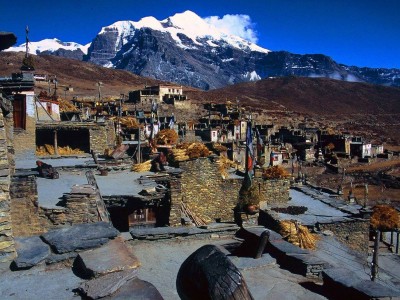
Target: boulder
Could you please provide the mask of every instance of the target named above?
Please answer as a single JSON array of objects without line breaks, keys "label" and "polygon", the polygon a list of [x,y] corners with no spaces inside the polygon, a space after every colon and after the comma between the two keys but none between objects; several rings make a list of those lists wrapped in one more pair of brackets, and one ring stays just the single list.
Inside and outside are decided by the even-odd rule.
[{"label": "boulder", "polygon": [[[97,299],[105,297],[110,295],[115,292],[128,281],[136,277],[137,275],[137,270],[128,270],[117,272],[111,273],[88,281],[81,284],[78,290],[82,296],[91,299]],[[132,294],[127,299],[134,295]]]},{"label": "boulder", "polygon": [[138,268],[140,264],[138,260],[131,252],[125,244],[121,237],[117,237],[116,239],[110,241],[100,248],[80,252],[75,260],[74,264],[75,272],[83,278],[96,278],[106,274],[111,273]]},{"label": "boulder", "polygon": [[138,278],[134,278],[126,283],[115,293],[111,296],[103,298],[109,300],[109,299],[116,300],[135,299],[148,300],[163,300],[163,298],[157,289],[154,285],[146,281],[142,280]]},{"label": "boulder", "polygon": [[214,245],[205,245],[194,252],[183,262],[178,272],[176,283],[178,293],[181,299],[185,300],[202,299],[228,299],[245,300],[253,298],[241,273],[231,261]]},{"label": "boulder", "polygon": [[95,223],[89,223],[79,224],[49,231],[41,236],[51,247],[55,252],[59,254],[76,251],[99,247],[109,241],[109,239],[115,238],[119,233],[110,223],[102,222]]},{"label": "boulder", "polygon": [[25,237],[23,238],[19,237],[15,238],[15,245],[17,253],[17,258],[14,259],[14,266],[18,269],[25,269],[30,268],[38,264],[43,261],[51,254],[50,247],[45,243],[42,240],[39,236],[34,236],[30,237]]}]

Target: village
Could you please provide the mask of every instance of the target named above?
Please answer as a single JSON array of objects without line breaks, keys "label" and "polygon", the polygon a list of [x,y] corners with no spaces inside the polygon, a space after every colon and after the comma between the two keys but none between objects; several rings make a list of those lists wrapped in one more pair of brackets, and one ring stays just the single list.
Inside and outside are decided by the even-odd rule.
[{"label": "village", "polygon": [[[243,294],[242,299],[263,299],[284,294],[290,281],[293,295],[282,299],[395,299],[400,297],[399,248],[399,202],[378,198],[369,192],[374,185],[376,189],[399,189],[397,181],[389,175],[378,177],[352,170],[377,163],[399,162],[399,153],[350,133],[309,126],[305,121],[296,127],[264,123],[262,118],[233,99],[203,105],[204,114],[195,119],[188,118],[193,105],[181,86],[172,84],[146,86],[112,98],[103,97],[102,90],[107,83],[96,82],[97,95],[88,100],[73,96],[73,87],[59,85],[56,77],[26,69],[0,79],[2,113],[1,118],[0,260],[2,264],[2,299],[42,298],[46,293],[45,273],[63,272],[49,298],[70,299],[76,297],[125,299],[129,294],[148,299],[195,299],[193,294],[207,300],[209,291],[204,287],[221,279],[213,277],[213,263],[199,260],[199,271],[188,268],[191,253],[206,256],[211,253],[226,264],[222,275],[233,281],[229,288],[216,287],[225,295]],[[43,291],[34,288],[34,282],[21,275],[29,269],[31,276],[43,277]],[[165,255],[152,262],[161,266],[161,270],[150,264],[146,255],[155,255],[153,246]],[[196,288],[197,276],[205,276],[210,282]],[[166,267],[167,255],[180,255],[170,259],[180,263]],[[185,254],[175,254],[174,240]],[[27,285],[20,289],[14,286],[19,280]],[[165,284],[166,271],[174,274]],[[281,285],[279,290],[269,290],[268,286]],[[285,278],[278,285],[275,278]],[[239,273],[235,281],[229,277]]]}]

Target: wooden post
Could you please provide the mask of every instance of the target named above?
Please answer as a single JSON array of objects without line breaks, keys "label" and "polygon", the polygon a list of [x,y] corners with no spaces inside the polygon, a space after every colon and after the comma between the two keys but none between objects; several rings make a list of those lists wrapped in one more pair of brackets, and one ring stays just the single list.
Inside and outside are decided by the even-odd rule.
[{"label": "wooden post", "polygon": [[266,245],[269,239],[270,232],[267,230],[266,230],[261,233],[257,250],[254,258],[257,259],[261,257],[264,251]]},{"label": "wooden post", "polygon": [[400,232],[397,232],[396,245],[396,252],[394,253],[399,254],[399,242]]},{"label": "wooden post", "polygon": [[374,246],[372,262],[371,267],[371,280],[374,281],[375,281],[376,278],[378,273],[378,253],[379,247],[380,235],[381,235],[379,230],[376,230],[375,235]]},{"label": "wooden post", "polygon": [[54,145],[55,155],[59,156],[57,155],[59,155],[58,148],[57,131],[57,130],[54,130]]}]

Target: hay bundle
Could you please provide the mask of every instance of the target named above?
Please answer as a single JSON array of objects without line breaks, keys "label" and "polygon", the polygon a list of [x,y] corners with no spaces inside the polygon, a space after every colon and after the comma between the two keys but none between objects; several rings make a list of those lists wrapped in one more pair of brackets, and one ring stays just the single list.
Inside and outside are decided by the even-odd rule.
[{"label": "hay bundle", "polygon": [[141,163],[132,165],[131,171],[136,172],[141,172],[150,171],[151,167],[151,160],[148,160],[148,161]]},{"label": "hay bundle", "polygon": [[263,173],[262,175],[264,179],[281,179],[290,177],[290,175],[283,167],[279,166],[273,166],[271,167],[270,167],[263,169]]},{"label": "hay bundle", "polygon": [[160,145],[169,145],[176,144],[176,143],[178,139],[178,135],[175,130],[169,129],[163,129],[156,134],[155,139],[157,144]]},{"label": "hay bundle", "polygon": [[280,233],[285,240],[301,248],[305,249],[314,250],[316,246],[316,242],[318,239],[316,235],[310,233],[307,227],[302,225],[299,225],[297,221],[291,220],[285,220],[280,222]]},{"label": "hay bundle", "polygon": [[383,231],[388,231],[393,230],[400,227],[400,219],[399,214],[396,209],[390,206],[386,205],[378,205],[373,208],[373,213],[371,217],[370,223],[372,228],[377,229]]},{"label": "hay bundle", "polygon": [[[54,146],[47,144],[43,145],[45,146],[38,146],[36,149],[36,155],[41,156],[52,155],[56,155]],[[74,149],[68,146],[64,146],[66,147],[58,147],[58,155],[67,155],[82,154],[85,152],[81,150],[76,148]]]}]

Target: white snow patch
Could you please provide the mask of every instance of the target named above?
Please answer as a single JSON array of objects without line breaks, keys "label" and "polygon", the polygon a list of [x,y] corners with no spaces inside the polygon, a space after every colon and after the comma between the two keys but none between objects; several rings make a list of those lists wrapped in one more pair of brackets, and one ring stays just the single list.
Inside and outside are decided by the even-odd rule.
[{"label": "white snow patch", "polygon": [[[45,39],[38,42],[29,42],[28,47],[29,45],[29,53],[35,55],[40,52],[47,51],[55,51],[59,49],[71,50],[72,51],[79,49],[86,55],[90,44],[83,45],[73,42],[63,42],[58,39],[54,38],[55,39]],[[26,52],[26,42],[18,46],[9,48],[4,51]]]},{"label": "white snow patch", "polygon": [[132,35],[135,30],[143,28],[150,28],[159,31],[169,33],[171,36],[181,48],[188,48],[182,42],[178,36],[178,34],[184,34],[196,44],[201,45],[199,41],[201,39],[206,39],[208,44],[211,46],[218,46],[212,41],[218,41],[222,40],[234,47],[239,49],[267,53],[271,51],[261,47],[239,36],[227,32],[226,28],[221,29],[210,22],[207,22],[207,18],[203,19],[193,12],[191,11],[184,11],[186,12],[176,14],[161,21],[158,20],[153,17],[146,17],[137,22],[131,21],[120,21],[106,27],[103,27],[99,34],[103,34],[111,30],[118,32],[118,37],[116,42],[116,46],[120,45],[124,43],[123,38]]},{"label": "white snow patch", "polygon": [[249,80],[250,81],[254,81],[261,80],[261,78],[257,73],[256,71],[251,71],[253,72],[246,72],[243,76],[244,78]]},{"label": "white snow patch", "polygon": [[229,62],[234,60],[234,58],[231,58],[227,59],[222,59],[222,62]]}]

